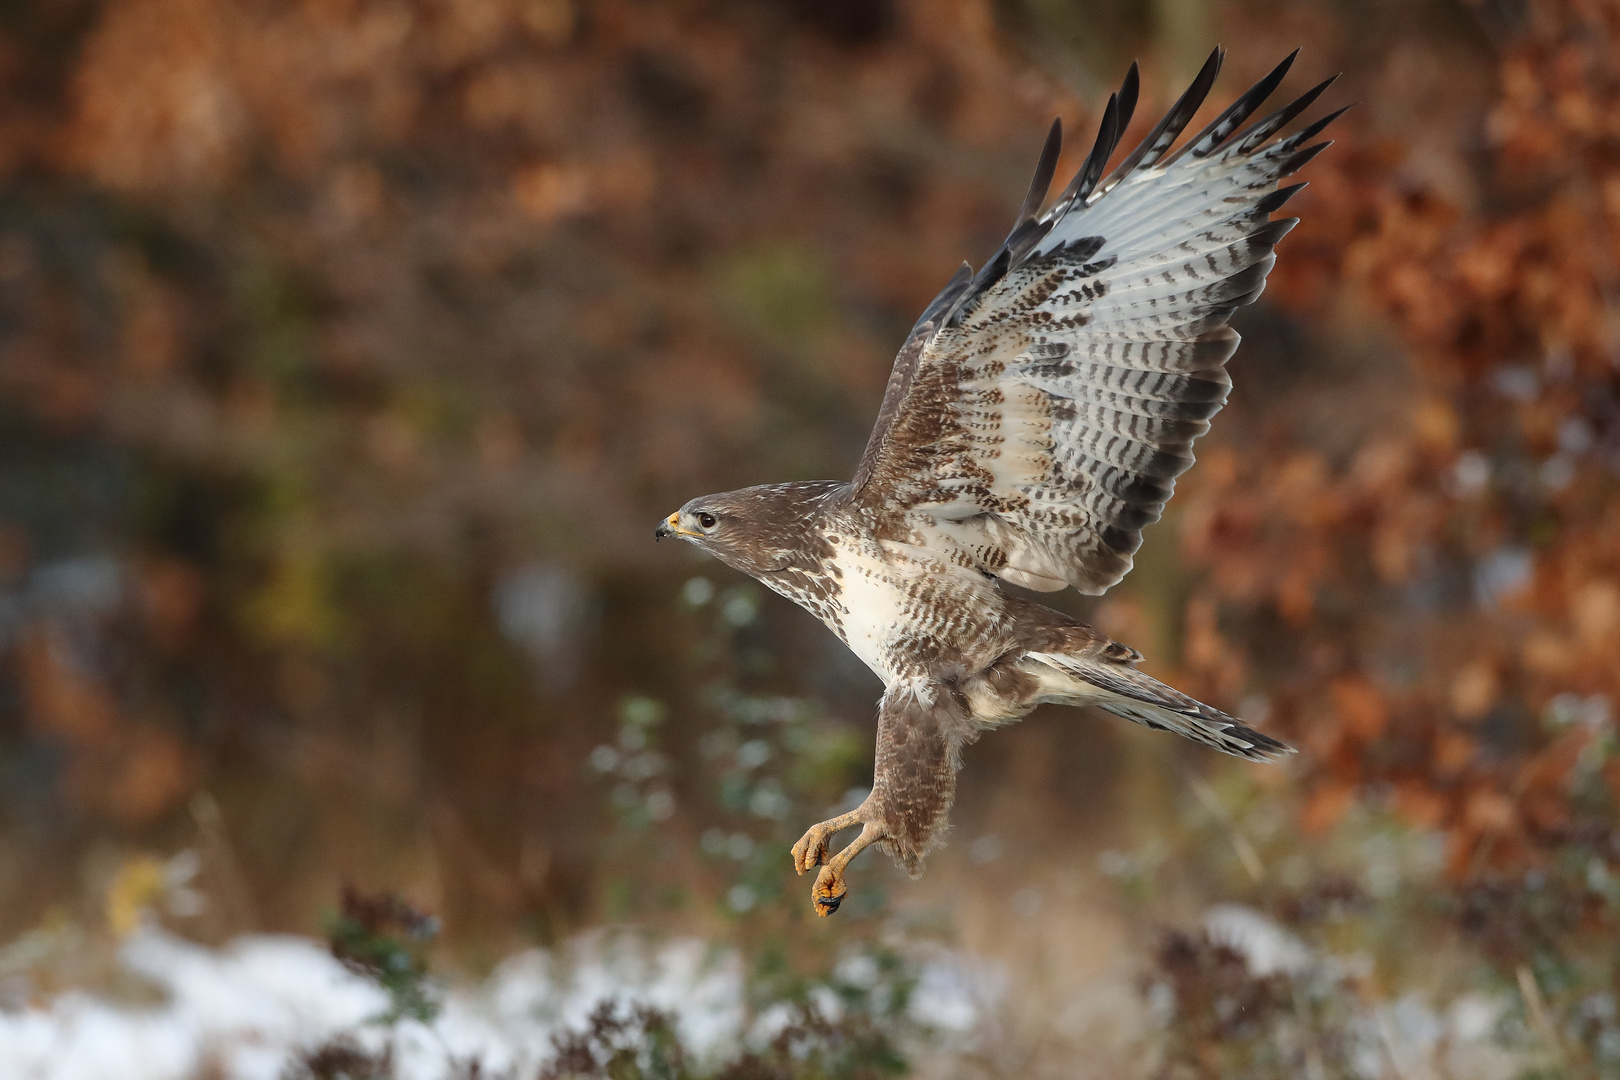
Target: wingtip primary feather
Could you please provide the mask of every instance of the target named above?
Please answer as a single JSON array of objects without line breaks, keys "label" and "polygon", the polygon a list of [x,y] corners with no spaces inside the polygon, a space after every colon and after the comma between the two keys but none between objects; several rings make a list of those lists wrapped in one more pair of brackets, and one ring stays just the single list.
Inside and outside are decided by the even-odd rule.
[{"label": "wingtip primary feather", "polygon": [[1096,139],[1087,157],[1059,198],[1056,205],[1059,214],[1076,203],[1083,203],[1095,188],[1101,178],[1108,159],[1117,145],[1121,133],[1120,116],[1120,93],[1111,94],[1103,113]]},{"label": "wingtip primary feather", "polygon": [[1050,128],[1024,201],[1014,222],[1014,231],[1038,212],[1050,187],[1062,146],[1062,127],[1060,118],[1055,118]]},{"label": "wingtip primary feather", "polygon": [[1139,64],[1133,60],[1119,91],[1119,107],[1120,117],[1118,126],[1121,136],[1128,127],[1139,99],[1140,87]]},{"label": "wingtip primary feather", "polygon": [[908,335],[908,342],[926,327],[932,324],[935,328],[942,322],[945,316],[957,303],[974,276],[974,270],[970,263],[964,260],[948,282],[929,304],[916,321]]},{"label": "wingtip primary feather", "polygon": [[1151,167],[1169,149],[1207,97],[1217,78],[1224,59],[1225,50],[1217,45],[1211,52],[1193,81],[1151,131],[1138,145],[1098,186],[1105,191],[1137,169]]},{"label": "wingtip primary feather", "polygon": [[1303,182],[1282,187],[1263,198],[1255,204],[1255,212],[1262,215],[1271,213],[1279,209],[1309,184]]},{"label": "wingtip primary feather", "polygon": [[1236,722],[1225,732],[1228,736],[1237,738],[1249,744],[1248,752],[1240,755],[1252,760],[1273,763],[1279,762],[1289,756],[1298,752],[1295,747],[1240,723]]},{"label": "wingtip primary feather", "polygon": [[1254,124],[1237,137],[1236,145],[1240,154],[1247,154],[1254,152],[1274,134],[1316,101],[1318,97],[1337,81],[1340,75],[1335,74],[1314,86],[1286,105]]},{"label": "wingtip primary feather", "polygon": [[1293,174],[1303,167],[1316,156],[1333,144],[1333,140],[1324,140],[1294,153],[1278,166],[1278,177],[1285,177]]},{"label": "wingtip primary feather", "polygon": [[1352,102],[1320,118],[1287,139],[1288,148],[1297,147],[1315,136],[1336,120],[1356,104]]},{"label": "wingtip primary feather", "polygon": [[1167,168],[1185,155],[1205,157],[1221,147],[1250,115],[1273,94],[1291,68],[1300,51],[1297,47],[1269,72],[1236,99],[1200,132],[1163,161],[1163,167]]}]

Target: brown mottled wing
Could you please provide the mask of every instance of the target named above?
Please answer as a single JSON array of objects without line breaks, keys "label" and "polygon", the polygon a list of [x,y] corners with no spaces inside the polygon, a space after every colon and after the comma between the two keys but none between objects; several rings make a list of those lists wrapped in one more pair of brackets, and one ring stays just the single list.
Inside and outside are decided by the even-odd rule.
[{"label": "brown mottled wing", "polygon": [[1174,153],[1169,151],[1214,82],[1221,60],[1217,50],[1182,99],[1111,174],[1103,175],[1136,99],[1135,67],[1105,112],[1097,142],[1075,178],[1050,209],[1035,217],[1058,147],[1050,138],[1022,217],[996,256],[968,282],[960,273],[925,315],[897,359],[879,419],[853,486],[852,498],[875,514],[880,538],[930,547],[1028,588],[1101,593],[1128,572],[1144,526],[1156,520],[1231,386],[1224,366],[1239,341],[1226,322],[1235,309],[1258,298],[1274,258],[1272,247],[1298,220],[1269,218],[1303,185],[1277,186],[1328,144],[1305,145],[1336,113],[1283,140],[1272,137],[1329,86],[1331,79],[1241,132],[1239,128],[1283,80],[1292,56]]},{"label": "brown mottled wing", "polygon": [[947,285],[930,304],[913,328],[897,356],[890,375],[874,429],[857,471],[854,486],[858,489],[865,485],[893,427],[894,420],[908,394],[924,350],[931,340],[944,316],[962,298],[973,279],[971,267],[964,263]]}]

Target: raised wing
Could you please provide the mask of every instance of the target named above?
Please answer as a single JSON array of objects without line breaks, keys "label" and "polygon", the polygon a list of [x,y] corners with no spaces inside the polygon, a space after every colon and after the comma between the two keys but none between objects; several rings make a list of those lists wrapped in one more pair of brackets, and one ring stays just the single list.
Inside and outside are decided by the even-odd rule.
[{"label": "raised wing", "polygon": [[1170,150],[1214,83],[1223,53],[1216,49],[1186,93],[1134,151],[1103,175],[1137,100],[1136,66],[1107,105],[1096,142],[1078,173],[1050,209],[1039,214],[1061,146],[1060,127],[1054,124],[1017,223],[998,253],[975,275],[965,266],[929,307],[896,359],[879,418],[853,485],[852,499],[875,514],[881,539],[933,548],[1014,583],[1049,592],[1069,584],[1086,593],[1101,593],[1128,573],[1144,526],[1156,520],[1231,386],[1224,366],[1240,340],[1226,323],[1237,307],[1258,298],[1274,258],[1272,246],[1298,222],[1269,216],[1305,185],[1278,185],[1330,143],[1308,143],[1338,112],[1281,141],[1272,138],[1330,85],[1332,78],[1243,131],[1238,130],[1283,80],[1293,54],[1176,151]]}]

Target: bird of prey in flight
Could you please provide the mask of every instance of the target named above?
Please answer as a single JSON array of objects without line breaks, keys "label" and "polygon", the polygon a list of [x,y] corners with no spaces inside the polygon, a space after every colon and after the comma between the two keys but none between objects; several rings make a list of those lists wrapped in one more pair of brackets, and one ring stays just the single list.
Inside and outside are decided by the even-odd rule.
[{"label": "bird of prey in flight", "polygon": [[[1061,124],[1054,122],[1011,233],[981,270],[965,264],[923,312],[897,356],[876,423],[853,480],[771,484],[693,499],[659,523],[655,534],[687,540],[819,616],[882,680],[873,787],[857,809],[812,826],[791,850],[799,874],[820,867],[811,894],[818,915],[833,913],[846,895],[845,868],[860,851],[878,841],[914,875],[943,831],[963,747],[987,729],[1015,721],[1042,703],[1090,705],[1244,758],[1268,761],[1292,748],[1138,671],[1140,653],[1075,619],[1002,589],[1000,581],[1035,590],[1100,594],[1128,573],[1144,527],[1157,519],[1231,385],[1225,366],[1240,341],[1228,318],[1262,293],[1275,245],[1299,220],[1271,216],[1305,185],[1278,186],[1329,144],[1311,141],[1339,112],[1285,137],[1276,136],[1332,83],[1332,78],[1246,128],[1242,127],[1288,73],[1293,54],[1179,147],[1172,149],[1215,82],[1223,54],[1218,48],[1168,114],[1111,170],[1108,165],[1138,100],[1137,66],[1107,103],[1096,141],[1074,178],[1043,211],[1061,146]],[[859,825],[849,846],[830,855],[833,834]]]}]

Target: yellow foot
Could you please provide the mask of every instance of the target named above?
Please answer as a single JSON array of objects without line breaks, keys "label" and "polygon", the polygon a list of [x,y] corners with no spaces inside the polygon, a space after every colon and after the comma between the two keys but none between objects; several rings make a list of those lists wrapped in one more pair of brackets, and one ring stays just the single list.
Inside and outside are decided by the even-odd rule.
[{"label": "yellow foot", "polygon": [[821,822],[811,827],[790,850],[796,872],[801,875],[814,868],[827,863],[830,839],[839,831],[856,823],[851,815],[844,816]]},{"label": "yellow foot", "polygon": [[[869,807],[864,802],[862,807],[836,818],[813,825],[793,847],[792,855],[796,872],[802,874],[817,866],[821,867],[812,891],[813,906],[819,916],[825,917],[837,910],[847,894],[844,878],[845,867],[861,851],[884,835],[883,827],[871,820]],[[837,832],[857,824],[862,826],[861,834],[844,850],[829,859],[829,841]]]},{"label": "yellow foot", "polygon": [[831,865],[824,865],[821,869],[812,890],[812,902],[817,915],[821,917],[829,916],[837,910],[847,895],[847,889],[841,867],[836,869]]},{"label": "yellow foot", "polygon": [[806,832],[790,851],[796,873],[802,875],[809,870],[824,863],[828,855],[830,834],[822,825],[816,825]]}]

